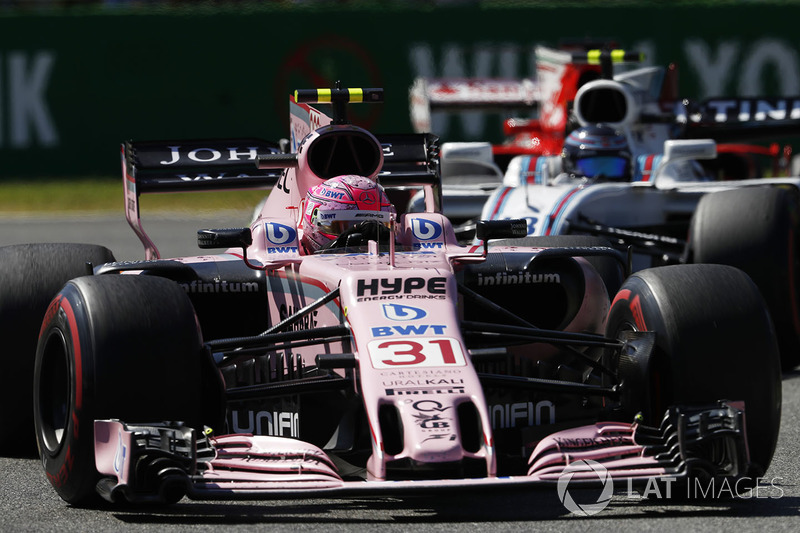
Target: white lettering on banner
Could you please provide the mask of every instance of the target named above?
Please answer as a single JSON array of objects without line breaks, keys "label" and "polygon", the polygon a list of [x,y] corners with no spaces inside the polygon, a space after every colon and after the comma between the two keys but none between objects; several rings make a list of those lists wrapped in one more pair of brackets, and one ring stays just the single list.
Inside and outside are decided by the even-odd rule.
[{"label": "white lettering on banner", "polygon": [[771,67],[780,85],[779,94],[784,95],[795,95],[800,93],[800,72],[798,72],[798,58],[796,49],[784,42],[774,39],[763,39],[756,42],[752,47],[750,53],[745,56],[739,81],[738,92],[740,96],[761,96],[765,92],[761,83],[768,67]]},{"label": "white lettering on banner", "polygon": [[739,52],[739,44],[730,42],[724,42],[719,45],[713,57],[708,45],[705,41],[697,39],[686,40],[683,48],[688,62],[693,67],[693,73],[699,73],[696,78],[699,82],[702,95],[717,96],[724,95],[726,85]]},{"label": "white lettering on banner", "polygon": [[[645,61],[641,66],[666,64],[673,61],[679,64],[681,78],[697,81],[698,94],[684,95],[696,101],[719,96],[741,97],[766,96],[765,80],[776,80],[778,85],[774,96],[794,96],[800,94],[800,58],[794,45],[788,41],[771,38],[758,39],[754,41],[728,40],[712,42],[693,37],[684,39],[681,45],[682,57],[657,57],[656,44],[653,40],[638,41],[629,48],[645,53]],[[534,45],[483,42],[471,45],[450,42],[437,49],[429,43],[417,42],[409,47],[410,69],[414,77],[433,78],[502,78],[519,79],[536,76]],[[460,121],[464,140],[481,140],[497,133],[485,130],[489,124],[484,111],[465,111],[457,113],[439,111],[431,113],[431,131],[444,138],[450,136],[456,121]]]},{"label": "white lettering on banner", "polygon": [[7,54],[5,77],[0,71],[0,78],[5,78],[8,91],[4,102],[7,114],[0,111],[0,147],[6,145],[2,133],[7,126],[8,136],[8,147],[20,149],[30,148],[36,144],[45,147],[57,146],[59,139],[57,131],[45,101],[45,96],[55,58],[54,52],[40,51],[35,53],[21,52],[11,52]]}]

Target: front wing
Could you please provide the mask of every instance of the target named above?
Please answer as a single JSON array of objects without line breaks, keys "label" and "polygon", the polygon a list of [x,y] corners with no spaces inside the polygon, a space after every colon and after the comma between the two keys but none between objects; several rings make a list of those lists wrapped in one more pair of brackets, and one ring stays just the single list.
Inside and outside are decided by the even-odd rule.
[{"label": "front wing", "polygon": [[747,475],[749,459],[745,437],[743,405],[719,401],[716,405],[691,408],[669,408],[659,428],[633,423],[602,423],[569,429],[552,434],[537,445],[530,457],[527,475],[479,478],[412,480],[351,480],[340,477],[334,459],[314,445],[289,438],[246,435],[229,435],[218,437],[197,434],[191,427],[173,423],[134,425],[115,420],[95,421],[95,453],[97,470],[103,476],[97,491],[110,502],[127,501],[133,503],[176,501],[185,495],[196,500],[331,497],[398,494],[415,492],[534,487],[555,484],[563,475],[570,474],[570,483],[595,485],[606,481],[599,472],[615,480],[628,480],[629,486],[644,484],[651,480],[695,476],[722,478],[737,478]]}]

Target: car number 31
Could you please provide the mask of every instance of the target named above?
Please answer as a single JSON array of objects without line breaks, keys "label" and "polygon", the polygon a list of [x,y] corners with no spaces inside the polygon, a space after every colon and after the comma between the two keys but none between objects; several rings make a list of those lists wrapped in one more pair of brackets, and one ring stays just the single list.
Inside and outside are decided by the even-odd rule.
[{"label": "car number 31", "polygon": [[414,366],[419,367],[466,366],[464,353],[458,340],[446,337],[424,338],[415,337],[414,339],[373,340],[368,345],[368,349],[373,368],[380,369]]}]

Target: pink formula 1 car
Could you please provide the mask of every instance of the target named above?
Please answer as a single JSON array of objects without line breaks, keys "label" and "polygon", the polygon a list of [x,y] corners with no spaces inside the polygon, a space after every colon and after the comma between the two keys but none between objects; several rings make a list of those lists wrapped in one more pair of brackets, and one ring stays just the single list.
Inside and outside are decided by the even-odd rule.
[{"label": "pink formula 1 car", "polygon": [[[527,233],[524,220],[478,223],[479,245],[461,246],[441,211],[437,139],[429,135],[376,135],[348,123],[344,114],[349,101],[380,102],[381,89],[298,90],[291,103],[295,151],[253,139],[124,143],[122,153],[128,218],[146,247],[146,260],[118,264],[105,249],[65,244],[1,248],[4,314],[16,293],[51,302],[37,311],[17,304],[17,333],[29,342],[12,354],[21,361],[12,388],[33,382],[33,426],[46,476],[63,500],[81,506],[101,496],[111,502],[175,502],[185,496],[196,499],[303,497],[527,486],[557,482],[568,467],[571,479],[597,482],[596,469],[575,470],[576,463],[601,465],[613,478],[639,482],[695,476],[735,479],[763,474],[771,462],[779,431],[781,398],[780,363],[772,325],[758,289],[739,269],[721,265],[675,265],[629,274],[628,260],[615,249],[562,239],[515,241]],[[138,221],[138,197],[145,192],[274,186],[249,228],[199,230],[199,247],[220,253],[163,260]],[[406,187],[425,189],[426,210],[419,213],[398,213],[357,194],[358,207],[345,217],[310,205],[309,189],[322,201],[340,193],[320,184],[354,174],[391,192]],[[351,222],[324,247],[308,248],[306,215],[332,233],[338,222]],[[0,437],[6,442],[24,433],[26,421],[4,417]],[[332,121],[308,105],[332,103]]]}]

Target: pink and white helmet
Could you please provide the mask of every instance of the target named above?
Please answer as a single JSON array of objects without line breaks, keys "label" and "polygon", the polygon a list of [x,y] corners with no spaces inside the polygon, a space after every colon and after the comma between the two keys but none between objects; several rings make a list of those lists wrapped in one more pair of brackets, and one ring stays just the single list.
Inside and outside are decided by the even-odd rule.
[{"label": "pink and white helmet", "polygon": [[332,178],[309,189],[306,198],[301,222],[302,236],[302,243],[308,252],[316,251],[337,238],[343,232],[364,221],[374,221],[389,226],[391,214],[396,213],[383,188],[371,179],[356,175],[344,175]]}]

